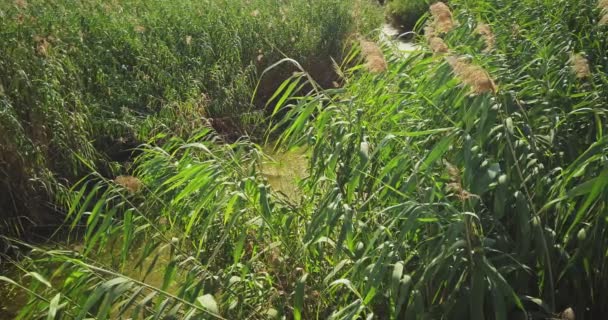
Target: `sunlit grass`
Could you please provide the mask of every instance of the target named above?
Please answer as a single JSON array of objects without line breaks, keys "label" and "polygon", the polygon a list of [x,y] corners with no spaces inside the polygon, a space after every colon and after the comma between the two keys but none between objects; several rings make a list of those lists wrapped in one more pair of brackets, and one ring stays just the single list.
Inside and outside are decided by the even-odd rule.
[{"label": "sunlit grass", "polygon": [[121,174],[120,164],[133,160],[132,149],[158,135],[186,137],[204,127],[213,127],[228,140],[254,135],[263,127],[266,116],[265,104],[269,94],[294,71],[287,67],[275,69],[263,77],[256,97],[252,97],[262,70],[284,57],[294,58],[319,81],[332,82],[334,75],[331,67],[332,59],[339,61],[349,38],[356,32],[366,33],[378,26],[381,17],[375,6],[364,0],[296,1],[267,0],[239,1],[141,1],[82,1],[13,0],[0,3],[0,174],[2,180],[0,205],[7,209],[2,215],[1,230],[15,234],[24,233],[24,227],[34,222],[57,222],[54,207],[64,188],[96,169],[107,177]]},{"label": "sunlit grass", "polygon": [[[597,319],[605,315],[608,286],[607,152],[607,102],[606,27],[597,24],[603,13],[594,0],[552,1],[453,0],[449,5],[435,5],[426,22],[428,33],[418,39],[423,49],[407,55],[380,48],[356,44],[338,67],[343,86],[294,97],[294,89],[312,78],[293,76],[272,99],[277,104],[269,137],[278,139],[274,155],[264,156],[264,149],[245,139],[227,145],[210,129],[185,139],[161,137],[144,146],[132,173],[143,185],[136,193],[96,175],[71,188],[66,224],[86,224],[82,252],[47,250],[34,251],[23,264],[41,277],[20,276],[35,294],[21,311],[24,319],[60,312],[66,318],[77,315],[107,318],[111,310],[126,309],[133,318],[180,318],[406,319],[572,319]],[[162,272],[163,284],[128,278],[129,253],[143,246],[151,252],[145,263],[163,258],[154,270]],[[292,195],[268,177],[298,175],[304,159],[306,169]],[[99,255],[117,238],[121,239],[115,265],[107,265]],[[380,73],[366,66],[365,52],[383,56],[385,67]],[[49,267],[61,262],[65,274],[81,277],[81,282],[60,281]],[[305,159],[279,151],[305,149]],[[439,39],[446,50],[437,50],[431,39]],[[163,247],[169,250],[168,258],[154,249]]]}]

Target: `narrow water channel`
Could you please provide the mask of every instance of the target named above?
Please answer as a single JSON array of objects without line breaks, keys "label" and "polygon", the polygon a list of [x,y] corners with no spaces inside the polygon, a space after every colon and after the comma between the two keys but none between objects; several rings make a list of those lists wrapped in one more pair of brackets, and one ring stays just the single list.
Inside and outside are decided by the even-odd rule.
[{"label": "narrow water channel", "polygon": [[390,23],[385,23],[382,27],[380,35],[380,42],[388,42],[397,49],[401,52],[406,54],[411,53],[415,51],[420,50],[420,46],[415,43],[411,32],[406,32],[404,33],[394,27]]}]

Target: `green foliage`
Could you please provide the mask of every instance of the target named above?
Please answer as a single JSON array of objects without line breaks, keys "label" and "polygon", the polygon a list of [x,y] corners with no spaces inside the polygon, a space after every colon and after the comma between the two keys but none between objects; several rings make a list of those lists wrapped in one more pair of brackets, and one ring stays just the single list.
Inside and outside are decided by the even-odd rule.
[{"label": "green foliage", "polygon": [[[318,260],[332,254],[332,263],[354,294],[342,304],[341,314],[352,311],[350,303],[366,307],[356,311],[368,314],[381,312],[390,303],[391,319],[412,316],[416,318],[482,319],[486,318],[507,319],[523,316],[524,309],[536,318],[552,317],[571,305],[578,318],[593,319],[607,312],[601,304],[607,288],[605,261],[608,244],[606,209],[606,136],[606,64],[598,58],[606,47],[606,28],[597,24],[596,4],[585,1],[543,3],[530,12],[531,1],[453,1],[459,26],[445,36],[453,55],[461,55],[486,69],[498,84],[498,92],[475,95],[455,77],[444,56],[414,55],[403,60],[399,52],[389,59],[390,70],[381,77],[355,72],[345,88],[303,100],[288,116],[292,124],[283,137],[290,145],[309,145],[313,148],[307,189],[315,214],[307,228],[306,244],[329,238],[342,250],[315,247]],[[488,52],[474,30],[478,23],[489,23],[496,37],[497,49]],[[581,79],[572,68],[571,53],[583,51],[589,59],[591,74]],[[403,299],[396,283],[402,274],[407,275],[407,295]],[[377,267],[383,275],[393,270],[393,278],[375,278]],[[594,242],[588,242],[588,230],[594,230]],[[346,259],[349,269],[338,263]]]},{"label": "green foliage", "polygon": [[249,124],[264,118],[264,93],[273,91],[293,70],[286,68],[264,77],[258,101],[250,99],[260,71],[286,55],[296,59],[320,81],[332,78],[331,57],[339,61],[348,35],[359,30],[365,33],[378,23],[369,3],[360,1],[357,16],[352,10],[352,2],[343,0],[311,1],[254,0],[242,3],[238,1],[141,1],[69,1],[3,1],[0,5],[0,158],[0,178],[4,182],[0,188],[0,206],[9,210],[1,215],[4,221],[34,219],[51,211],[49,204],[52,186],[65,179],[74,182],[95,167],[108,175],[112,174],[107,160],[128,161],[131,148],[161,132],[187,136],[196,128],[213,125],[224,133],[246,134]]},{"label": "green foliage", "polygon": [[[257,173],[262,154],[247,143],[228,145],[217,144],[213,135],[204,131],[187,143],[174,138],[160,149],[149,146],[137,161],[137,176],[145,177],[141,182],[146,187],[139,193],[131,194],[116,184],[94,177],[73,188],[70,210],[67,217],[75,232],[78,228],[77,221],[87,224],[81,254],[68,251],[34,249],[28,258],[19,263],[21,269],[55,270],[49,273],[42,271],[40,278],[58,285],[40,286],[39,280],[32,283],[32,291],[43,291],[54,296],[60,292],[61,317],[93,316],[100,319],[125,317],[146,318],[156,315],[179,318],[202,317],[237,319],[263,316],[274,304],[276,312],[289,312],[290,299],[282,291],[292,288],[300,273],[294,266],[304,265],[301,246],[292,243],[296,225],[304,223],[303,218],[290,217],[291,206],[270,196],[270,188]],[[17,317],[27,319],[48,313],[48,302],[43,299],[22,308]],[[280,272],[283,288],[278,288],[271,273]],[[28,276],[24,275],[20,282],[27,281]]]},{"label": "green foliage", "polygon": [[430,0],[389,0],[386,4],[386,12],[391,24],[403,30],[413,30],[417,22],[428,10]]},{"label": "green foliage", "polygon": [[[354,47],[342,64],[344,87],[313,92],[290,100],[291,88],[314,81],[306,76],[285,83],[272,99],[286,114],[273,128],[281,131],[279,148],[305,150],[309,158],[307,175],[298,187],[301,195],[286,197],[272,189],[260,168],[266,157],[259,147],[247,141],[223,145],[209,129],[185,141],[160,135],[143,148],[133,173],[141,180],[142,190],[132,191],[94,176],[71,189],[66,222],[73,233],[82,230],[82,247],[33,248],[31,255],[15,264],[19,274],[1,280],[27,293],[31,301],[20,310],[20,320],[58,315],[64,318],[193,318],[396,319],[522,319],[567,318],[559,313],[571,307],[577,319],[598,319],[608,313],[604,301],[608,301],[608,217],[608,139],[602,134],[607,130],[608,70],[604,57],[608,28],[597,24],[600,13],[593,0],[553,1],[453,0],[452,5],[456,28],[442,35],[450,48],[449,55],[436,55],[428,47],[410,55],[388,50],[388,71],[371,75],[360,65],[352,66],[360,50]],[[498,86],[494,91],[477,94],[462,79],[466,72],[454,72],[455,57],[482,67]],[[474,29],[482,22],[490,26],[496,42],[490,50]],[[573,53],[585,52],[590,72],[582,77],[572,65]]]}]

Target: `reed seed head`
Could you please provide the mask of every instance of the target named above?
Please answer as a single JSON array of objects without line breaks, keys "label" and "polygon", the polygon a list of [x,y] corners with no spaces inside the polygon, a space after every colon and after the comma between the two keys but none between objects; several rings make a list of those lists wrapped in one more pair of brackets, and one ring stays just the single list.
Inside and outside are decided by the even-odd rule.
[{"label": "reed seed head", "polygon": [[446,43],[441,38],[437,37],[431,37],[429,41],[429,45],[432,51],[437,54],[446,53],[450,50],[449,49]]},{"label": "reed seed head", "polygon": [[374,42],[365,40],[361,40],[360,43],[361,48],[361,52],[364,56],[377,55],[383,55],[383,53],[379,46]]},{"label": "reed seed head", "polygon": [[570,307],[566,309],[560,314],[560,318],[564,320],[575,320],[576,318],[575,314],[572,308],[571,309]]},{"label": "reed seed head", "polygon": [[444,161],[444,163],[448,172],[449,177],[451,182],[460,182],[461,180],[461,173],[459,169],[448,161]]},{"label": "reed seed head", "polygon": [[424,35],[428,42],[429,41],[433,38],[438,36],[436,31],[433,25],[430,24],[424,27]]},{"label": "reed seed head", "polygon": [[486,70],[479,66],[471,63],[464,58],[459,58],[452,56],[445,58],[452,68],[455,75],[465,84],[471,87],[473,94],[494,93],[497,91],[495,83]]},{"label": "reed seed head", "polygon": [[587,78],[591,76],[591,72],[588,60],[582,53],[571,54],[570,62],[572,71],[578,79],[582,79]]},{"label": "reed seed head", "polygon": [[378,47],[376,43],[370,41],[360,40],[361,52],[366,61],[365,67],[369,72],[374,73],[381,73],[386,71],[388,66],[383,54],[382,50]]},{"label": "reed seed head", "polygon": [[380,56],[369,56],[367,59],[366,67],[369,72],[374,73],[382,73],[386,71],[388,67],[384,57]]},{"label": "reed seed head", "polygon": [[449,8],[444,2],[438,2],[430,6],[430,11],[433,17],[433,23],[437,31],[445,33],[453,29],[455,25],[453,19],[452,14]]},{"label": "reed seed head", "polygon": [[451,18],[452,14],[449,8],[445,3],[441,2],[436,2],[430,6],[430,11],[433,16],[433,17],[438,18],[447,17]]},{"label": "reed seed head", "polygon": [[444,163],[448,172],[450,178],[450,182],[446,186],[447,191],[453,194],[461,201],[465,201],[469,199],[477,196],[465,190],[462,184],[461,173],[459,169],[455,166],[449,162],[444,160]]},{"label": "reed seed head", "polygon": [[120,175],[122,176],[117,176],[114,180],[115,183],[129,191],[131,193],[135,193],[142,189],[143,184],[142,183],[138,178],[131,176],[126,176]]},{"label": "reed seed head", "polygon": [[480,23],[475,30],[476,33],[480,35],[484,40],[486,45],[485,52],[491,51],[494,47],[495,43],[495,37],[491,30],[491,28],[488,24],[482,23]]},{"label": "reed seed head", "polygon": [[51,43],[49,41],[53,39],[50,37],[46,37],[34,36],[34,40],[36,43],[36,53],[41,56],[45,56],[44,57],[48,56],[49,52],[48,53]]},{"label": "reed seed head", "polygon": [[15,0],[14,3],[15,6],[20,9],[24,9],[27,8],[28,4],[25,0]]}]

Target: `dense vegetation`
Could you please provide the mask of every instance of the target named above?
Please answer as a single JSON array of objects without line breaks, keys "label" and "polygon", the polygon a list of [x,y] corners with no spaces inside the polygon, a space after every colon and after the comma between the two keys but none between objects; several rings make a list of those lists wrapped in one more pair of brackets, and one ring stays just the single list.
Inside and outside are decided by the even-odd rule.
[{"label": "dense vegetation", "polygon": [[379,24],[378,14],[367,13],[374,9],[369,1],[290,1],[272,0],[232,1],[159,1],[155,0],[91,1],[18,0],[0,2],[0,159],[0,205],[3,209],[1,232],[22,233],[32,220],[46,226],[57,218],[49,215],[54,198],[63,192],[57,183],[74,182],[94,168],[110,177],[117,167],[112,162],[127,162],[131,156],[129,150],[160,133],[187,137],[194,128],[211,125],[229,139],[254,132],[257,126],[263,126],[265,102],[280,83],[298,69],[287,67],[277,68],[263,77],[254,100],[252,96],[262,70],[284,57],[296,59],[321,85],[328,86],[336,78],[331,69],[332,59],[340,60],[345,42],[355,31],[367,32]]},{"label": "dense vegetation", "polygon": [[[132,175],[111,181],[96,173],[88,176],[67,190],[65,227],[78,242],[39,246],[8,239],[15,245],[31,250],[15,262],[15,275],[0,278],[26,294],[29,302],[20,311],[19,317],[190,319],[292,318],[375,319],[575,319],[599,319],[608,313],[608,166],[607,112],[608,90],[608,2],[603,0],[457,0],[433,5],[418,34],[422,50],[405,54],[387,44],[382,50],[364,39],[351,49],[337,69],[341,88],[323,89],[310,75],[301,73],[283,82],[269,100],[271,124],[267,136],[279,136],[277,150],[297,150],[307,155],[307,175],[290,195],[278,191],[265,176],[263,163],[269,160],[263,148],[245,138],[233,143],[223,142],[212,128],[188,130],[183,134],[163,134],[149,139],[134,161]],[[294,94],[301,85],[313,89],[307,94]]]},{"label": "dense vegetation", "polygon": [[386,3],[386,13],[389,20],[394,26],[402,30],[412,30],[418,21],[428,10],[429,4],[437,1],[425,0],[388,0]]}]

